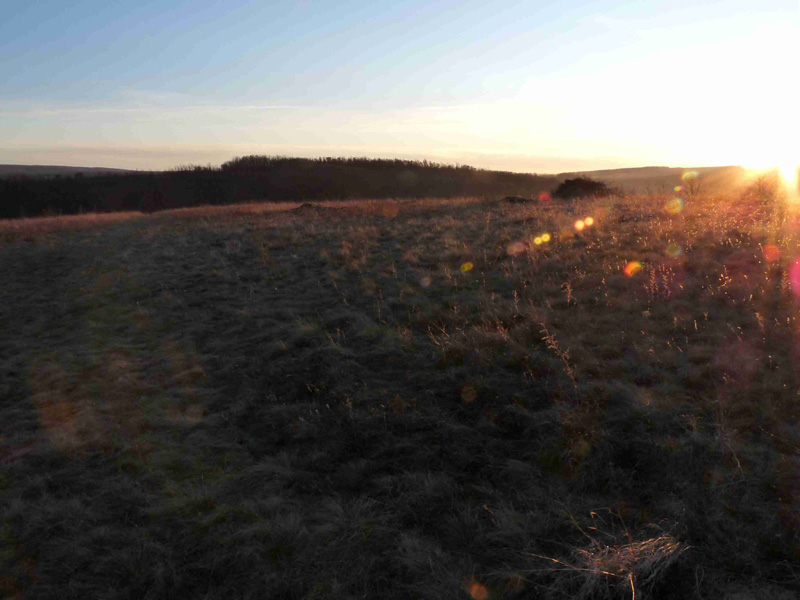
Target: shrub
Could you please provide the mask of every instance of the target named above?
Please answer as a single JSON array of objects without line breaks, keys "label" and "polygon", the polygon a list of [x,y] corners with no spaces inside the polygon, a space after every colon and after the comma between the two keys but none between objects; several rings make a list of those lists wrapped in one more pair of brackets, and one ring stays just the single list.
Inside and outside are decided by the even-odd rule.
[{"label": "shrub", "polygon": [[606,197],[612,195],[612,191],[605,183],[586,178],[580,177],[575,179],[568,179],[563,182],[553,190],[552,196],[563,199],[570,199],[586,197]]}]

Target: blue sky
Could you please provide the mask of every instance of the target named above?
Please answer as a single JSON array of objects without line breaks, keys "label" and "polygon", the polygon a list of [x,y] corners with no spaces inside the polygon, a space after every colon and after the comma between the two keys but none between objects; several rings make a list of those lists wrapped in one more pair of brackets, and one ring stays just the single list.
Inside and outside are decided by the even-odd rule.
[{"label": "blue sky", "polygon": [[182,164],[215,164],[241,154],[400,156],[537,172],[652,164],[689,165],[777,163],[796,160],[795,140],[800,139],[796,63],[800,50],[800,2],[796,0],[668,2],[438,2],[212,2],[208,1],[115,3],[41,1],[14,8],[0,26],[0,163],[14,163],[166,168]]}]

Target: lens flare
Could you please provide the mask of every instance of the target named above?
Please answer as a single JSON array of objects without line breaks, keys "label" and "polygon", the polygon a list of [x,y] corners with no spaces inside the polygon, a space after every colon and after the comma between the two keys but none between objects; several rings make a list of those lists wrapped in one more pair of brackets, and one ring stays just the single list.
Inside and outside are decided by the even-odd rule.
[{"label": "lens flare", "polygon": [[631,261],[627,263],[624,269],[625,276],[632,277],[638,274],[642,270],[642,266],[641,262],[637,261]]},{"label": "lens flare", "polygon": [[795,259],[789,270],[789,279],[791,283],[791,287],[793,292],[796,296],[800,297],[800,259]]},{"label": "lens flare", "polygon": [[547,203],[552,201],[551,197],[549,193],[547,192],[541,192],[538,197],[539,202],[543,202]]},{"label": "lens flare", "polygon": [[683,254],[683,248],[678,244],[672,241],[666,248],[665,253],[671,258],[676,258]]},{"label": "lens flare", "polygon": [[507,248],[507,253],[512,256],[517,256],[521,254],[526,251],[526,244],[520,241],[515,241],[510,244]]},{"label": "lens flare", "polygon": [[541,239],[543,243],[546,243],[550,241],[551,239],[551,237],[549,233],[544,233],[541,235]]},{"label": "lens flare", "polygon": [[589,227],[593,225],[594,224],[594,220],[593,217],[589,216],[584,219],[584,223],[586,227]]},{"label": "lens flare", "polygon": [[466,262],[462,264],[460,268],[462,272],[466,272],[465,273],[470,271],[474,268],[474,264],[471,262]]},{"label": "lens flare", "polygon": [[461,400],[464,404],[472,404],[476,401],[478,396],[477,391],[472,384],[468,384],[462,387],[460,394]]},{"label": "lens flare", "polygon": [[475,600],[486,600],[489,596],[487,588],[478,582],[475,582],[470,585],[469,590],[469,595]]},{"label": "lens flare", "polygon": [[695,170],[687,170],[682,174],[681,179],[684,181],[697,178],[699,173]]},{"label": "lens flare", "polygon": [[574,223],[574,227],[576,231],[581,231],[585,228],[585,224],[584,220],[578,220]]},{"label": "lens flare", "polygon": [[683,186],[679,185],[676,185],[673,189],[674,192],[679,193],[683,190]]},{"label": "lens flare", "polygon": [[774,262],[780,259],[780,249],[775,245],[770,244],[765,246],[764,246],[762,251],[764,258],[767,262]]},{"label": "lens flare", "polygon": [[665,209],[671,214],[676,215],[680,213],[684,208],[684,204],[682,198],[676,197],[667,202],[665,205]]}]

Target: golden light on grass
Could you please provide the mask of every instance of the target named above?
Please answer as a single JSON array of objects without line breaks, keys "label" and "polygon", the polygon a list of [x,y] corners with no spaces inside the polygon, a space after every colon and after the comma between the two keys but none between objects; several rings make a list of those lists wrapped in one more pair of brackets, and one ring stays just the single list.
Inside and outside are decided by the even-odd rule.
[{"label": "golden light on grass", "polygon": [[635,260],[627,263],[624,269],[625,276],[632,277],[639,273],[643,269],[641,262]]},{"label": "golden light on grass", "polygon": [[582,231],[585,227],[585,221],[583,220],[578,220],[574,223],[574,227],[576,231]]},{"label": "golden light on grass", "polygon": [[463,263],[460,268],[462,272],[466,272],[465,273],[470,271],[474,268],[474,264],[472,262],[466,261],[468,262]]}]

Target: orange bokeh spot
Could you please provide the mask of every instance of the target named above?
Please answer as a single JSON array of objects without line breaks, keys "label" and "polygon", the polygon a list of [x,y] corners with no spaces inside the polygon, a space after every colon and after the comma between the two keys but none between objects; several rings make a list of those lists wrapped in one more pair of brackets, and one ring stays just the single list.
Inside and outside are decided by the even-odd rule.
[{"label": "orange bokeh spot", "polygon": [[507,248],[507,252],[509,255],[516,256],[523,253],[527,248],[525,243],[518,241],[510,243]]},{"label": "orange bokeh spot", "polygon": [[488,591],[486,587],[481,584],[477,582],[473,582],[469,588],[469,592],[470,596],[476,600],[486,600],[488,597]]},{"label": "orange bokeh spot", "polygon": [[538,197],[539,202],[549,202],[551,201],[551,197],[549,193],[547,192],[541,192]]},{"label": "orange bokeh spot", "polygon": [[472,270],[474,266],[472,262],[466,262],[461,265],[461,271],[464,272],[468,272]]},{"label": "orange bokeh spot", "polygon": [[638,261],[631,261],[627,263],[624,269],[625,275],[629,277],[633,277],[642,270],[642,264]]},{"label": "orange bokeh spot", "polygon": [[577,231],[581,231],[583,230],[585,226],[585,222],[582,220],[577,220],[574,225],[574,227]]},{"label": "orange bokeh spot", "polygon": [[593,225],[594,224],[594,220],[593,217],[589,216],[584,219],[584,222],[585,226],[589,227]]},{"label": "orange bokeh spot", "polygon": [[763,247],[763,256],[767,262],[774,262],[780,259],[780,251],[778,247],[774,245],[770,244]]}]

